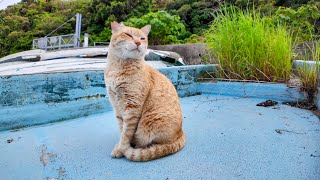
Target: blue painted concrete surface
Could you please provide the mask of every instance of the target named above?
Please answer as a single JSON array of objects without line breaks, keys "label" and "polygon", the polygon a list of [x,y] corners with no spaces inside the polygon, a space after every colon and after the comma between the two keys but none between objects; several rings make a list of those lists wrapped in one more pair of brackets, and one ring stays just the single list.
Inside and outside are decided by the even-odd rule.
[{"label": "blue painted concrete surface", "polygon": [[[86,72],[74,72],[46,74],[39,74],[16,76],[0,76],[0,131],[47,123],[60,121],[109,111],[111,106],[107,99],[103,71],[88,71]],[[159,71],[166,75],[172,82],[178,90],[178,94],[182,97],[192,95],[197,93],[194,84],[198,77],[204,72],[209,72],[216,71],[216,65],[199,65],[195,66],[184,66],[178,67],[160,68]]]},{"label": "blue painted concrete surface", "polygon": [[215,94],[231,96],[240,97],[269,99],[283,101],[294,101],[303,100],[307,97],[302,93],[300,92],[299,88],[295,87],[289,87],[285,84],[275,83],[256,83],[234,82],[219,82],[215,83],[195,83],[194,86],[196,86],[196,91],[199,93],[211,94]]},{"label": "blue painted concrete surface", "polygon": [[114,159],[109,155],[119,137],[118,127],[112,111],[68,121],[29,128],[14,132],[6,131],[0,132],[0,178],[5,180],[38,179],[108,179],[278,179],[299,180],[303,179],[314,180],[320,179],[320,123],[318,118],[308,111],[287,106],[282,104],[267,108],[255,105],[266,99],[244,98],[214,94],[203,94],[195,96],[181,98],[184,121],[183,127],[187,137],[187,144],[183,150],[173,155],[154,161],[142,163],[136,163],[121,159]]}]

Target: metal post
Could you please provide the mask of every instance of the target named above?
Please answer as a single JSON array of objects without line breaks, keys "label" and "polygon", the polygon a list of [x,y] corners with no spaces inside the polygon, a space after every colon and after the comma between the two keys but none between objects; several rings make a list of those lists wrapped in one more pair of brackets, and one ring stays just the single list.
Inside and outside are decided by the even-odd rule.
[{"label": "metal post", "polygon": [[89,45],[89,35],[90,34],[86,33],[84,35],[84,42],[83,47],[88,47]]},{"label": "metal post", "polygon": [[61,48],[61,42],[62,36],[58,36],[59,40],[57,41],[59,41],[59,45],[58,46],[60,50]]},{"label": "metal post", "polygon": [[76,23],[75,36],[75,40],[74,44],[75,43],[74,47],[77,48],[75,47],[80,47],[80,43],[81,27],[81,21],[82,15],[78,13],[76,15]]},{"label": "metal post", "polygon": [[48,48],[47,47],[48,39],[49,38],[45,37],[45,49],[47,52]]}]

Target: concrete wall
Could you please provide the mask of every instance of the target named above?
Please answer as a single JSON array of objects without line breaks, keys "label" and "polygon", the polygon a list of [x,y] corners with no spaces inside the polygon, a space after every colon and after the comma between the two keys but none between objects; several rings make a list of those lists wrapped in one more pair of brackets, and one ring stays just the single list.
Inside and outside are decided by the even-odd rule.
[{"label": "concrete wall", "polygon": [[[163,45],[149,46],[150,49],[166,51],[170,51],[178,53],[183,59],[187,65],[193,65],[204,64],[203,60],[207,58],[211,60],[210,64],[217,63],[216,58],[210,51],[206,49],[206,44],[204,43],[197,43],[195,44],[183,44]],[[306,42],[305,44],[301,44],[297,45],[295,52],[297,56],[296,58],[300,58],[306,56],[312,57],[312,54],[310,48],[313,47],[312,43],[310,42]]]},{"label": "concrete wall", "polygon": [[199,43],[197,44],[183,44],[165,45],[149,46],[150,49],[166,51],[170,51],[178,53],[183,59],[184,60],[186,64],[191,65],[203,64],[203,61],[201,57],[205,54],[205,50],[206,46],[204,43]]},{"label": "concrete wall", "polygon": [[[17,76],[0,76],[0,130],[14,129],[28,126],[60,121],[108,111],[112,108],[109,102],[105,88],[104,75],[104,71],[87,71],[85,72],[74,72],[64,73],[42,74],[25,75]],[[178,94],[182,97],[196,94],[197,90],[194,84],[199,76],[206,71],[212,72],[216,70],[214,65],[200,66],[188,66],[164,68],[158,70],[166,75],[172,82],[178,91]]]},{"label": "concrete wall", "polygon": [[[298,60],[294,60],[293,63],[293,70],[295,71],[300,67],[307,67],[311,69],[312,69],[317,65],[319,66],[316,61],[310,61]],[[319,110],[320,108],[320,93],[319,95],[320,89],[320,84],[318,84],[318,94],[314,101],[316,102],[314,102],[317,106]],[[320,77],[318,77],[319,83],[320,81]],[[319,69],[319,76],[320,74],[320,67]]]},{"label": "concrete wall", "polygon": [[[105,87],[103,71],[88,71],[84,72],[77,72],[27,75],[15,76],[0,76],[0,131],[4,130],[13,129],[54,122],[110,111],[112,108],[107,98]],[[306,99],[304,95],[300,93],[298,88],[289,88],[284,84],[248,83],[223,82],[213,83],[202,83],[198,82],[199,78],[204,76],[208,72],[213,73],[217,71],[217,65],[196,65],[194,66],[184,66],[178,67],[160,68],[159,71],[167,76],[172,82],[178,91],[180,97],[195,95],[199,93],[212,94],[217,94],[241,97],[251,97],[284,101],[292,101],[300,99]],[[320,97],[316,101],[320,106]]]},{"label": "concrete wall", "polygon": [[299,59],[307,57],[310,59],[313,59],[312,55],[312,51],[314,47],[313,43],[311,42],[306,42],[302,44],[301,43],[297,45],[293,45],[296,46],[295,52],[294,52],[296,55],[295,59]]}]

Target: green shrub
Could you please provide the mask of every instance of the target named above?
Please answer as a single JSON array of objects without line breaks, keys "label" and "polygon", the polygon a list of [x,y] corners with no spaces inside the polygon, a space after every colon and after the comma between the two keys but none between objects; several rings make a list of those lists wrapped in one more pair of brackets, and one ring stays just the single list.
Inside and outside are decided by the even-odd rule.
[{"label": "green shrub", "polygon": [[204,43],[205,41],[204,37],[202,36],[200,36],[196,34],[192,34],[192,35],[184,40],[184,43]]},{"label": "green shrub", "polygon": [[173,16],[168,13],[164,11],[159,11],[154,13],[152,12],[145,15],[140,18],[131,18],[123,24],[134,27],[141,28],[146,25],[151,25],[151,31],[149,35],[149,44],[157,45],[162,44],[169,44],[178,43],[182,42],[177,37],[187,32],[185,31],[185,27],[182,22],[181,24],[180,17],[178,16]]},{"label": "green shrub", "polygon": [[212,51],[217,58],[222,68],[223,77],[230,79],[259,80],[257,81],[287,82],[289,79],[291,68],[292,38],[287,31],[285,26],[279,24],[275,25],[270,21],[261,17],[259,13],[239,10],[234,7],[223,8],[213,22],[209,30],[205,35],[208,48]]},{"label": "green shrub", "polygon": [[316,31],[320,31],[320,27],[315,26],[315,25],[317,21],[320,17],[320,10],[314,5],[307,5],[299,7],[297,10],[295,10],[291,8],[286,8],[282,7],[278,9],[273,17],[274,20],[283,23],[290,25],[291,29],[292,34],[293,33],[294,37],[297,37],[297,41],[309,41],[313,39],[318,38],[319,34],[317,36],[315,33]]}]

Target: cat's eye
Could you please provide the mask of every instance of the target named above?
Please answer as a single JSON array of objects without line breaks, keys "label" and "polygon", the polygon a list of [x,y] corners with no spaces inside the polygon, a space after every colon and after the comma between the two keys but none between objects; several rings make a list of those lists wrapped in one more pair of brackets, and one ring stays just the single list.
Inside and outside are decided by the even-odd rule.
[{"label": "cat's eye", "polygon": [[144,36],[143,38],[142,36],[141,40],[145,40]]},{"label": "cat's eye", "polygon": [[133,38],[132,35],[131,35],[127,33],[125,33],[126,35],[132,38]]}]

